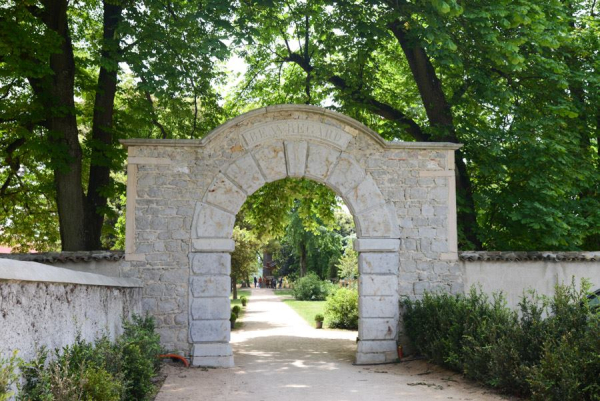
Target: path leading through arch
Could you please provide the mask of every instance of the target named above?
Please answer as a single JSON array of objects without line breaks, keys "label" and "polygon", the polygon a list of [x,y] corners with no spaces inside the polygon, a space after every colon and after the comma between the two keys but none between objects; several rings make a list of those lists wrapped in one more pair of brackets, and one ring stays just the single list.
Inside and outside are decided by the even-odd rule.
[{"label": "path leading through arch", "polygon": [[507,398],[492,394],[461,379],[459,375],[429,365],[423,361],[404,362],[399,364],[360,366],[353,365],[356,347],[355,343],[357,332],[338,330],[316,330],[309,325],[269,289],[254,289],[242,320],[244,324],[242,328],[232,332],[231,340],[236,360],[235,368],[226,369],[184,368],[168,366],[168,377],[155,401],[215,400],[256,401],[357,400],[398,401],[439,400],[506,400]]}]

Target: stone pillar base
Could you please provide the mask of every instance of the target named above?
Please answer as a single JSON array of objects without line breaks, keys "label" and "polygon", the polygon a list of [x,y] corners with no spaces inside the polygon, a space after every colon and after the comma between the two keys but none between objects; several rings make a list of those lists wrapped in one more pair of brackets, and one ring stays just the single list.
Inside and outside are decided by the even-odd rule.
[{"label": "stone pillar base", "polygon": [[193,345],[192,354],[192,366],[199,366],[229,368],[234,367],[234,362],[232,348],[229,343],[197,343]]},{"label": "stone pillar base", "polygon": [[359,340],[355,363],[358,365],[379,364],[384,363],[395,362],[398,358],[396,341],[390,340],[375,340],[371,341]]}]

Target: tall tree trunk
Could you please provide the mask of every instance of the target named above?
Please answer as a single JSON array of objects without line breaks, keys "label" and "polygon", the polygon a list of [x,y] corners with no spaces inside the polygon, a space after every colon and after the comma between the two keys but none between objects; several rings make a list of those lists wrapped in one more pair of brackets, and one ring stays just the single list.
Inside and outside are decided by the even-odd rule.
[{"label": "tall tree trunk", "polygon": [[49,130],[49,140],[56,147],[56,152],[51,156],[54,167],[54,180],[57,192],[56,197],[59,219],[62,250],[71,251],[86,249],[86,234],[84,193],[82,183],[82,151],[79,142],[74,100],[74,87],[75,65],[71,40],[68,25],[67,11],[68,5],[66,0],[45,0],[43,20],[47,27],[59,35],[62,40],[61,51],[50,56],[50,65],[53,75],[42,80],[37,91],[47,112],[46,125]]},{"label": "tall tree trunk", "polygon": [[300,265],[301,269],[300,273],[300,277],[305,277],[307,273],[307,252],[306,245],[303,241],[300,245]]},{"label": "tall tree trunk", "polygon": [[233,296],[231,297],[235,300],[237,300],[238,299],[237,294],[237,276],[233,275],[231,275],[231,288]]},{"label": "tall tree trunk", "polygon": [[[429,122],[435,133],[433,140],[459,143],[456,132],[450,103],[447,100],[440,81],[432,64],[424,48],[408,38],[404,26],[400,20],[388,26],[398,41],[404,53],[419,91]],[[458,194],[464,201],[463,207],[459,209],[458,218],[466,238],[477,249],[481,249],[482,245],[476,234],[477,223],[472,186],[463,154],[459,151],[455,160],[456,170],[456,181]]]},{"label": "tall tree trunk", "polygon": [[110,170],[113,158],[108,154],[112,149],[112,135],[114,102],[117,86],[118,60],[118,44],[116,36],[116,30],[121,18],[122,6],[108,3],[104,0],[104,21],[103,44],[100,67],[95,99],[92,129],[93,142],[87,199],[86,221],[90,231],[87,240],[86,249],[101,249],[101,233],[105,214],[102,210],[107,204],[107,197],[100,191],[110,184]]}]

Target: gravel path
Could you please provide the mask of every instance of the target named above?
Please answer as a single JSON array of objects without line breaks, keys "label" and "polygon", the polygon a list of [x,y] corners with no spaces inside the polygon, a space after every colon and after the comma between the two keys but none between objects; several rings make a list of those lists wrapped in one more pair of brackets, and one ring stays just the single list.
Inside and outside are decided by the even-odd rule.
[{"label": "gravel path", "polygon": [[397,364],[362,366],[353,366],[357,332],[337,330],[316,330],[309,325],[269,289],[255,289],[249,301],[241,329],[233,331],[231,337],[236,367],[231,369],[184,368],[170,365],[166,366],[168,376],[155,401],[194,400],[302,401],[313,400],[327,401],[358,400],[381,401],[417,400],[502,400],[508,398],[497,395],[464,380],[458,375],[420,361],[403,362]]}]

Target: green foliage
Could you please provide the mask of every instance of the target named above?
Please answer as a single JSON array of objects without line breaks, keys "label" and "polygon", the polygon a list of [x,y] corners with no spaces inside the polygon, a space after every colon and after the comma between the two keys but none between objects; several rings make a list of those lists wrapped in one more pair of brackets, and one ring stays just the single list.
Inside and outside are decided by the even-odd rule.
[{"label": "green foliage", "polygon": [[315,301],[324,300],[330,292],[330,286],[319,278],[316,274],[310,273],[301,278],[294,283],[293,291],[293,295],[296,300],[309,301]]},{"label": "green foliage", "polygon": [[315,321],[318,322],[323,322],[324,320],[325,319],[323,314],[316,314],[314,318]]},{"label": "green foliage", "polygon": [[0,401],[6,401],[10,399],[14,394],[10,387],[16,382],[18,377],[15,371],[19,363],[17,356],[17,351],[14,351],[11,357],[7,359],[0,358]]},{"label": "green foliage", "polygon": [[405,330],[415,347],[434,362],[462,373],[469,377],[505,392],[540,400],[597,400],[600,396],[600,341],[597,334],[600,321],[600,314],[589,307],[585,284],[582,290],[577,290],[574,283],[569,286],[558,286],[554,297],[548,300],[531,295],[522,299],[519,312],[508,309],[502,296],[496,294],[492,300],[473,288],[468,295],[426,294],[422,300],[402,302]]},{"label": "green foliage", "polygon": [[235,312],[232,311],[230,317],[230,322],[235,322],[237,320],[238,316]]},{"label": "green foliage", "polygon": [[234,314],[239,315],[241,308],[239,305],[234,305],[236,306],[233,306],[231,310],[232,310],[232,313],[236,313]]},{"label": "green foliage", "polygon": [[352,238],[347,239],[347,244],[344,249],[344,253],[338,262],[336,266],[338,271],[338,276],[343,279],[353,279],[357,278],[359,274],[358,267],[358,252],[355,251],[353,245]]},{"label": "green foliage", "polygon": [[242,296],[240,297],[240,301],[242,305],[242,306],[246,306],[246,305],[248,301],[247,297],[246,296]]},{"label": "green foliage", "polygon": [[330,328],[336,328],[354,330],[358,329],[358,291],[353,289],[340,288],[328,297],[325,307],[325,317]]},{"label": "green foliage", "polygon": [[20,366],[24,381],[24,385],[19,398],[30,401],[71,400],[76,399],[100,401],[135,400],[146,400],[154,390],[151,380],[156,374],[160,366],[158,355],[161,350],[159,343],[160,338],[154,331],[154,320],[150,317],[133,316],[132,322],[124,321],[124,332],[114,344],[105,336],[92,343],[79,338],[73,345],[54,350],[52,359],[46,349],[39,350],[37,358]]},{"label": "green foliage", "polygon": [[235,226],[233,233],[233,238],[235,242],[235,249],[231,256],[231,276],[235,281],[238,279],[245,279],[256,273],[258,269],[257,261],[257,257],[261,244],[251,232],[245,229]]}]

